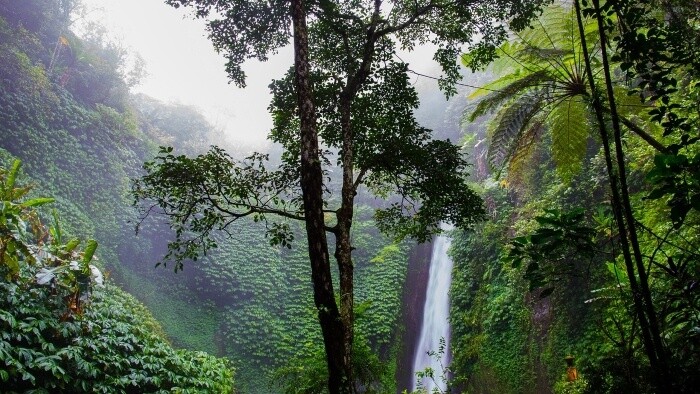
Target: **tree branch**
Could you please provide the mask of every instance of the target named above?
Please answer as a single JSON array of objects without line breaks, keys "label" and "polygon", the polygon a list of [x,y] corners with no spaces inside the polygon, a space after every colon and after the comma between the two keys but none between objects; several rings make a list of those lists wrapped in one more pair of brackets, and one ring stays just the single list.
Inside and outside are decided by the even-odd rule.
[{"label": "tree branch", "polygon": [[408,19],[401,23],[397,25],[390,25],[383,29],[379,30],[375,32],[375,37],[378,38],[395,32],[400,31],[410,26],[415,23],[417,19],[431,11],[431,10],[444,7],[436,4],[431,1],[431,2],[424,6],[416,10]]},{"label": "tree branch", "polygon": [[364,177],[368,171],[366,167],[362,168],[361,168],[359,173],[353,185],[353,190],[356,194],[359,187],[362,183],[364,181]]},{"label": "tree branch", "polygon": [[[618,117],[621,123],[627,127],[628,129],[641,138],[658,151],[662,153],[669,153],[668,148],[662,144],[653,137],[638,126],[633,122],[622,115],[618,114]],[[603,111],[610,115],[612,111],[607,107],[603,106]]]}]

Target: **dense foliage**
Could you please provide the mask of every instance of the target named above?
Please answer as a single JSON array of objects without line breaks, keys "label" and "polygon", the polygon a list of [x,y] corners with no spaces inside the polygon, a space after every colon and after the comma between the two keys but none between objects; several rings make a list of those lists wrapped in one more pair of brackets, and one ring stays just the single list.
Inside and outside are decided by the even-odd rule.
[{"label": "dense foliage", "polygon": [[[496,110],[490,134],[483,136],[491,145],[483,157],[489,157],[496,175],[480,180],[492,221],[472,234],[459,234],[454,241],[455,281],[452,288],[455,368],[465,390],[484,393],[483,386],[497,387],[496,392],[579,392],[693,392],[697,386],[695,371],[698,361],[697,222],[693,185],[698,173],[690,164],[697,155],[697,74],[695,64],[679,47],[698,38],[688,5],[647,2],[583,2],[578,24],[575,8],[552,9],[530,30],[518,35],[500,49],[503,56],[496,64],[504,74],[488,87],[491,91],[474,108],[474,117]],[[568,384],[561,380],[566,355],[574,355],[586,381]],[[614,73],[628,72],[628,79],[611,78]],[[682,36],[684,44],[665,42]]]},{"label": "dense foliage", "polygon": [[[264,234],[264,224],[251,222],[241,223],[230,228],[233,237],[227,240],[222,234],[218,241],[218,248],[193,264],[185,266],[184,273],[188,276],[187,285],[199,292],[201,302],[212,303],[219,312],[215,324],[217,343],[221,352],[229,356],[236,366],[238,388],[247,393],[279,392],[285,387],[297,387],[297,383],[285,384],[287,378],[304,374],[296,368],[308,371],[313,365],[320,366],[319,376],[325,376],[319,330],[313,306],[311,287],[308,278],[310,274],[306,251],[295,244],[291,249],[270,245]],[[356,264],[356,296],[359,313],[357,329],[365,339],[359,344],[369,357],[380,357],[383,363],[394,364],[394,349],[398,344],[402,289],[400,285],[405,279],[409,243],[395,244],[380,234],[371,222],[371,209],[360,207],[353,235],[357,245]],[[394,385],[393,371],[380,369],[385,391],[389,393]],[[297,224],[290,223],[297,239],[303,239],[303,228]],[[285,379],[277,379],[272,374],[278,368],[286,369]],[[181,332],[180,337],[190,336],[189,332]]]},{"label": "dense foliage", "polygon": [[[488,220],[469,232],[456,231],[453,240],[454,278],[452,289],[452,387],[474,393],[598,393],[657,392],[670,381],[674,392],[695,392],[700,356],[698,272],[698,123],[697,6],[688,2],[625,1],[583,2],[583,35],[578,34],[574,9],[555,7],[492,53],[485,47],[463,58],[467,66],[479,66],[499,55],[489,74],[481,74],[467,81],[476,86],[493,75],[495,79],[470,97],[481,99],[468,110],[464,146],[473,159],[472,186],[483,200]],[[95,32],[80,40],[70,29],[77,1],[0,1],[0,157],[4,166],[21,157],[24,171],[4,170],[2,221],[0,236],[0,386],[9,393],[37,389],[47,392],[228,392],[233,384],[230,363],[236,370],[236,390],[247,393],[322,393],[328,374],[313,302],[308,253],[296,244],[305,237],[301,224],[283,219],[267,239],[264,223],[245,219],[210,237],[217,246],[178,274],[152,267],[166,252],[171,233],[161,221],[141,222],[139,237],[134,237],[127,179],[141,174],[140,164],[153,158],[159,145],[173,145],[160,156],[181,165],[239,163],[239,152],[205,151],[217,133],[191,109],[127,93],[140,71],[123,67],[124,51]],[[372,220],[373,208],[355,204],[352,228],[356,334],[352,357],[355,380],[366,392],[393,392],[400,344],[401,298],[411,244],[383,237]],[[432,143],[409,115],[450,110],[450,123],[463,108],[463,98],[418,109],[406,72],[393,57],[387,56],[352,108],[364,115],[356,166],[400,163],[412,153],[405,145],[393,151],[395,134],[412,129],[411,146]],[[274,83],[276,138],[289,144],[296,128],[291,78]],[[341,72],[332,68],[339,49],[318,50],[314,76],[322,103],[332,103]],[[619,230],[609,179],[626,174],[629,195],[633,220],[622,218],[626,231]],[[340,116],[331,104],[321,105],[320,133],[330,145],[343,146],[333,127]],[[627,269],[622,243],[633,223],[644,268]],[[650,308],[656,317],[662,345],[648,351],[639,315],[648,320]],[[249,185],[269,180],[271,166],[260,156],[252,156]],[[51,218],[42,195],[51,195],[62,222],[49,230],[39,225],[38,217]],[[433,177],[430,157],[423,157],[411,174],[441,184],[452,179]],[[631,282],[647,276],[652,303],[636,302]],[[152,318],[143,305],[108,281],[104,287],[96,282],[101,270],[153,310]],[[574,355],[580,378],[575,383],[566,381],[564,356]],[[34,190],[8,187],[10,176],[39,184]],[[313,12],[343,17],[342,10],[313,2]],[[178,346],[227,356],[228,362],[197,352],[172,349],[165,337]],[[360,190],[357,200],[376,208],[392,204],[374,200]],[[297,195],[280,195],[279,206],[299,207]],[[604,145],[612,147],[611,160],[625,159],[609,173]],[[326,168],[336,171],[333,149],[324,154]],[[615,152],[614,117],[619,123],[621,152]],[[601,122],[610,132],[608,139],[598,133]],[[586,75],[590,66],[594,74],[592,90]],[[601,48],[608,48],[608,65],[603,62]],[[331,188],[339,186],[329,170]],[[99,242],[99,263],[92,257]],[[651,364],[668,368],[666,376]],[[389,150],[391,162],[380,162]],[[440,130],[440,138],[456,136]],[[598,105],[604,122],[595,116]],[[79,243],[72,238],[97,240]]]},{"label": "dense foliage", "polygon": [[[0,156],[5,164],[17,158],[21,159],[26,178],[37,184],[35,193],[55,196],[55,207],[62,217],[65,232],[86,239],[91,238],[99,241],[101,261],[116,281],[148,303],[171,335],[182,324],[176,312],[194,298],[192,291],[185,288],[175,288],[151,269],[156,259],[149,257],[165,243],[160,240],[169,237],[154,226],[141,237],[135,237],[130,222],[134,219],[126,195],[130,176],[137,174],[141,162],[153,152],[158,143],[169,141],[179,124],[162,118],[173,110],[166,106],[145,99],[132,102],[122,75],[123,51],[100,35],[92,35],[87,39],[81,39],[71,32],[71,10],[77,3],[69,1],[49,1],[45,2],[4,2],[0,8],[1,63],[0,96]],[[190,111],[189,124],[198,124],[202,129],[200,138],[206,141],[207,132],[211,129],[201,116],[193,116]],[[217,351],[210,338],[207,347],[193,337],[193,341],[177,341],[179,345],[189,345],[206,351]],[[162,290],[161,307],[156,309],[153,297],[146,296]],[[205,313],[195,319],[204,322],[208,320]]]},{"label": "dense foliage", "polygon": [[102,273],[92,264],[97,243],[91,239],[81,251],[79,238],[66,239],[54,214],[55,223],[49,230],[41,224],[34,207],[54,201],[48,198],[25,198],[30,188],[16,186],[20,163],[17,159],[8,171],[0,167],[0,195],[3,207],[0,217],[0,289],[3,295],[0,301],[0,352],[2,359],[0,374],[4,392],[46,392],[63,393],[96,392],[201,392],[220,393],[233,392],[233,373],[226,360],[217,359],[202,352],[174,350],[163,337],[161,328],[140,303],[111,284],[105,285]]},{"label": "dense foliage", "polygon": [[[191,108],[175,105],[165,105],[147,97],[129,95],[121,74],[119,46],[97,36],[84,40],[71,33],[69,13],[59,11],[70,2],[7,2],[0,6],[1,59],[0,156],[5,164],[17,157],[23,160],[24,179],[37,184],[31,195],[53,195],[56,201],[54,205],[63,219],[63,233],[99,241],[100,261],[113,280],[148,306],[174,345],[228,357],[236,367],[236,384],[241,391],[267,393],[283,390],[270,375],[293,358],[306,359],[317,353],[312,346],[320,334],[314,322],[306,252],[298,248],[281,250],[270,246],[259,223],[247,220],[232,230],[233,240],[217,235],[220,248],[178,274],[154,267],[165,252],[165,244],[172,234],[159,222],[142,223],[138,238],[133,233],[135,215],[126,196],[130,177],[138,173],[142,163],[156,153],[157,145],[174,145],[178,152],[195,155],[203,152],[217,135],[213,128]],[[358,304],[365,310],[358,324],[376,359],[378,353],[385,364],[395,365],[400,299],[409,244],[396,244],[379,234],[371,223],[371,212],[361,207],[354,233],[357,245]],[[380,369],[387,388],[394,384],[390,367]],[[301,228],[292,226],[297,238],[303,240]],[[51,72],[51,54],[59,43]],[[85,86],[90,96],[72,86]],[[91,73],[103,73],[92,83]]]},{"label": "dense foliage", "polygon": [[[376,196],[390,201],[387,207],[378,207],[374,216],[380,230],[399,239],[411,237],[423,242],[439,231],[443,220],[466,229],[479,220],[483,212],[480,200],[465,181],[467,163],[453,143],[433,139],[431,131],[417,124],[412,113],[419,101],[406,73],[408,65],[397,56],[399,49],[412,49],[415,45],[429,43],[436,47],[434,58],[442,67],[441,88],[448,94],[455,92],[454,85],[460,74],[454,60],[462,46],[480,36],[481,61],[505,37],[506,24],[519,31],[538,13],[543,1],[499,1],[494,4],[447,2],[397,2],[388,8],[381,1],[338,3],[303,1],[261,3],[245,1],[171,0],[170,5],[193,7],[196,17],[205,19],[215,48],[226,55],[228,75],[237,86],[245,86],[245,75],[240,65],[248,58],[263,60],[283,46],[293,41],[294,62],[288,75],[270,85],[274,98],[270,108],[275,121],[271,139],[284,145],[283,165],[275,171],[268,170],[258,154],[239,164],[214,149],[211,154],[192,159],[162,151],[156,161],[146,164],[148,174],[135,183],[134,195],[147,216],[156,207],[167,216],[177,237],[168,247],[178,263],[184,258],[194,258],[216,244],[209,235],[213,229],[224,230],[233,222],[249,216],[265,221],[280,217],[305,222],[314,296],[328,367],[328,388],[333,393],[354,393],[357,386],[353,377],[354,299],[354,274],[351,229],[354,220],[355,198],[363,185]],[[273,242],[287,246],[291,236],[289,225],[272,222],[267,229]],[[338,302],[333,287],[328,237],[333,236],[339,281]],[[337,191],[327,187],[334,155],[343,185]]]}]

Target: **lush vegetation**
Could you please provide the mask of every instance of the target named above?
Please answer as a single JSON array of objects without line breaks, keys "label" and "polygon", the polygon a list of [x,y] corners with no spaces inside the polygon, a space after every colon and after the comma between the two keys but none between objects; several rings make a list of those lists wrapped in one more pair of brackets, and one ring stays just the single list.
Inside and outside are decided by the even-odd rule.
[{"label": "lush vegetation", "polygon": [[[293,234],[286,223],[278,223],[277,218],[300,220],[305,226],[315,304],[326,354],[329,392],[351,394],[356,392],[353,364],[355,326],[353,242],[352,237],[356,197],[361,190],[390,202],[376,209],[374,219],[379,229],[399,240],[410,237],[422,242],[440,231],[440,223],[446,221],[467,228],[482,216],[481,202],[465,181],[467,163],[454,143],[433,139],[432,131],[419,125],[412,114],[419,101],[407,75],[408,64],[397,58],[398,50],[429,42],[436,47],[434,58],[442,67],[441,87],[449,94],[459,76],[455,58],[461,46],[470,43],[477,34],[486,43],[502,41],[505,26],[488,22],[505,20],[519,31],[537,11],[541,1],[496,1],[496,5],[475,3],[467,7],[457,2],[437,3],[396,2],[393,7],[382,7],[381,1],[340,3],[292,1],[287,3],[258,3],[249,1],[169,0],[174,7],[192,7],[197,18],[205,18],[214,47],[226,56],[229,79],[242,88],[246,82],[241,63],[250,58],[263,60],[283,46],[293,43],[294,54],[288,74],[269,85],[274,96],[270,108],[275,123],[269,138],[283,146],[282,163],[276,170],[266,167],[267,155],[255,154],[240,163],[216,148],[195,159],[172,155],[167,149],[145,167],[148,173],[135,183],[134,193],[148,215],[156,205],[176,231],[176,239],[169,243],[169,255],[179,263],[183,258],[195,258],[217,244],[209,235],[213,229],[225,230],[232,223],[248,216],[265,222],[272,243],[288,246]],[[333,284],[328,237],[334,241],[334,257],[338,272],[338,301]],[[335,165],[342,186],[338,190],[329,185],[330,173]]]},{"label": "lush vegetation", "polygon": [[[404,68],[385,53],[376,75],[356,99],[354,107],[381,149],[361,144],[355,165],[374,169],[397,133],[410,129],[422,145],[425,131],[408,115],[415,114],[422,126],[436,127],[438,138],[460,138],[445,122],[455,125],[465,107],[462,132],[464,152],[472,162],[470,187],[483,200],[487,218],[473,229],[453,232],[454,277],[451,292],[453,337],[450,357],[436,349],[436,356],[452,359],[450,381],[451,389],[467,393],[558,393],[695,392],[700,362],[700,311],[698,291],[699,127],[698,9],[683,1],[616,1],[582,1],[580,15],[572,7],[554,6],[491,53],[489,43],[462,57],[465,67],[490,66],[487,73],[468,75],[466,83],[484,87],[445,103],[439,91],[420,109]],[[261,216],[246,218],[210,233],[210,248],[195,261],[183,260],[153,268],[168,253],[167,241],[193,234],[154,219],[141,222],[136,237],[129,181],[143,175],[142,163],[163,160],[180,165],[249,165],[248,184],[295,180],[293,138],[297,125],[292,74],[273,85],[277,140],[289,148],[280,168],[288,178],[271,176],[279,161],[258,155],[241,162],[244,152],[206,151],[218,133],[191,109],[128,93],[141,70],[124,67],[125,52],[95,30],[82,39],[71,32],[77,1],[28,1],[0,3],[0,156],[3,205],[0,226],[0,386],[7,392],[231,392],[235,368],[236,390],[243,393],[324,393],[329,375],[313,294],[304,223],[287,218],[270,227]],[[372,198],[360,188],[352,214],[354,344],[351,359],[356,388],[369,392],[396,392],[397,357],[401,346],[401,298],[412,244],[382,236],[373,217],[376,208],[390,209],[394,197],[384,194],[389,203]],[[334,70],[335,48],[319,47],[312,64],[323,103],[333,103],[338,75],[351,75],[355,69]],[[331,104],[321,104],[320,134],[335,148],[343,148],[334,123],[341,116]],[[301,195],[281,195],[275,206],[297,214]],[[313,10],[331,19],[349,15],[320,1]],[[568,382],[564,357],[574,355],[580,379]],[[431,160],[410,164],[423,179],[431,181]],[[335,149],[328,152],[326,166],[336,172]],[[341,180],[330,175],[329,190],[341,190]],[[339,207],[341,200],[326,194],[328,207]],[[359,31],[368,21],[342,22]],[[323,219],[332,227],[338,220],[328,211]],[[391,158],[401,161],[415,152],[402,151]],[[332,269],[333,285],[338,289],[340,272]],[[194,350],[227,357],[228,362]],[[391,123],[400,112],[402,124]],[[22,172],[12,164],[22,159]]]},{"label": "lush vegetation", "polygon": [[[172,145],[179,152],[195,155],[202,152],[217,135],[211,126],[189,107],[165,105],[147,97],[128,95],[128,70],[123,70],[124,51],[98,34],[82,39],[71,33],[70,13],[76,2],[52,1],[48,2],[16,2],[0,5],[1,65],[0,157],[4,166],[22,158],[23,179],[36,185],[31,195],[52,195],[65,233],[99,242],[100,264],[116,283],[148,306],[173,345],[229,357],[236,369],[236,384],[242,392],[279,392],[286,378],[273,378],[274,369],[288,365],[290,359],[305,360],[318,358],[319,331],[315,323],[310,290],[308,256],[300,248],[282,249],[269,245],[260,224],[249,220],[232,230],[233,240],[218,233],[219,249],[176,275],[168,268],[153,268],[165,254],[165,244],[172,234],[159,222],[141,223],[139,236],[133,236],[136,217],[128,198],[129,179],[140,173],[142,163],[157,152],[157,145]],[[358,249],[356,253],[357,295],[361,351],[377,361],[372,380],[381,374],[386,390],[391,391],[396,352],[401,293],[409,244],[393,242],[377,233],[367,208],[359,207],[353,234]],[[292,226],[299,240],[305,239],[300,227]],[[111,284],[103,292],[118,292]],[[124,310],[129,311],[131,301],[124,301]],[[95,303],[105,298],[96,294]]]},{"label": "lush vegetation", "polygon": [[[454,364],[460,387],[469,392],[484,392],[485,385],[497,392],[693,392],[698,387],[694,371],[698,367],[697,216],[693,184],[699,173],[690,164],[697,155],[697,104],[697,66],[688,56],[692,48],[681,49],[668,40],[696,41],[697,13],[679,3],[665,8],[654,2],[607,2],[603,4],[584,1],[578,16],[575,7],[549,9],[532,28],[516,35],[502,48],[492,70],[498,77],[475,95],[484,96],[469,110],[471,119],[490,115],[488,133],[477,138],[487,139],[488,147],[477,146],[473,153],[478,159],[489,162],[492,172],[479,179],[491,218],[475,232],[457,232],[454,244],[455,280],[453,284]],[[562,380],[565,356],[574,355],[585,380],[573,384]],[[615,72],[628,78],[610,78]]]},{"label": "lush vegetation", "polygon": [[[290,249],[271,246],[265,237],[263,224],[250,222],[231,227],[232,238],[228,240],[220,236],[217,249],[194,265],[185,267],[192,288],[198,291],[203,302],[211,302],[220,312],[220,319],[217,323],[217,340],[222,352],[232,358],[236,367],[240,390],[264,393],[280,390],[285,386],[302,390],[303,386],[296,383],[284,385],[293,375],[301,379],[317,361],[323,361],[323,354],[309,280],[310,270],[305,250],[295,245]],[[357,213],[361,219],[353,230],[359,253],[356,258],[358,318],[358,330],[364,338],[359,344],[365,348],[368,344],[386,360],[394,356],[392,349],[396,346],[401,297],[401,286],[406,274],[408,244],[395,244],[380,235],[370,222],[371,210],[363,208]],[[388,392],[394,385],[392,372],[380,368]],[[296,367],[283,374],[285,378],[272,376],[273,370],[291,365]],[[296,235],[303,240],[303,227],[293,226]]]},{"label": "lush vegetation", "polygon": [[[151,272],[156,259],[151,257],[159,245],[157,229],[150,233],[153,238],[135,237],[130,222],[134,219],[127,196],[129,177],[136,175],[142,162],[153,152],[158,143],[169,141],[175,123],[161,120],[162,115],[173,111],[169,107],[141,100],[134,100],[129,96],[123,68],[124,51],[98,34],[82,40],[71,32],[71,12],[78,3],[70,1],[22,2],[4,3],[0,8],[1,61],[0,110],[0,156],[4,165],[9,165],[16,158],[21,158],[27,181],[37,184],[34,193],[54,196],[54,206],[62,217],[66,232],[84,239],[96,239],[100,245],[100,256],[105,268],[115,280],[127,289],[140,289],[139,297],[147,302],[146,296],[161,289],[157,276]],[[161,311],[172,311],[166,329],[177,327],[176,310],[181,308],[180,300],[190,295],[183,289],[178,289],[174,298]],[[203,140],[210,129],[202,117],[189,116],[190,123],[200,123]],[[141,272],[152,274],[150,279],[138,277]],[[164,292],[164,298],[174,295]]]},{"label": "lush vegetation", "polygon": [[30,188],[17,186],[20,161],[16,159],[10,169],[0,168],[0,195],[3,207],[0,217],[0,287],[3,295],[0,301],[0,352],[2,359],[0,374],[4,392],[54,392],[58,393],[99,392],[198,392],[221,393],[233,392],[233,372],[226,360],[215,358],[202,352],[175,350],[168,344],[159,325],[139,302],[113,285],[105,282],[100,269],[93,264],[97,243],[92,239],[81,249],[78,237],[69,239],[62,229],[55,213],[53,227],[45,228],[34,208],[54,201],[50,198],[27,198]]}]

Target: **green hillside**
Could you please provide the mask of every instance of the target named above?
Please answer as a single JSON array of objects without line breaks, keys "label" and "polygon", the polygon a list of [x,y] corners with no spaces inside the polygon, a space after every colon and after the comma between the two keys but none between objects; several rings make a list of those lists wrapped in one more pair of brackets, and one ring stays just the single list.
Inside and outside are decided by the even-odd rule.
[{"label": "green hillside", "polygon": [[[80,39],[70,31],[69,2],[42,2],[4,3],[0,8],[0,108],[0,149],[3,164],[7,166],[14,157],[22,160],[22,180],[35,184],[32,195],[51,195],[68,235],[99,241],[99,262],[113,281],[147,305],[173,345],[229,357],[237,371],[237,385],[242,392],[268,393],[276,383],[271,374],[294,358],[303,360],[321,357],[320,334],[313,309],[308,263],[301,228],[296,229],[298,241],[291,250],[269,246],[262,227],[252,221],[238,225],[230,239],[220,236],[219,248],[200,261],[186,264],[184,271],[174,274],[171,266],[154,268],[164,254],[170,232],[164,224],[151,220],[142,224],[138,237],[133,232],[139,215],[131,208],[130,180],[140,174],[142,163],[151,158],[159,145],[174,145],[178,152],[199,154],[216,135],[211,126],[190,107],[163,104],[147,97],[129,95],[123,63],[125,54],[116,46],[105,42]],[[372,226],[370,211],[361,209],[355,231],[357,242],[357,301],[363,310],[358,322],[363,338],[389,363],[396,354],[401,285],[405,275],[408,244],[394,245]],[[384,369],[385,379],[392,388],[391,369]]]},{"label": "green hillside", "polygon": [[[363,393],[398,393],[412,372],[399,370],[411,362],[412,344],[404,343],[420,316],[417,292],[429,271],[417,257],[415,242],[390,238],[379,232],[374,209],[383,206],[383,227],[427,239],[436,216],[465,220],[451,234],[453,267],[450,294],[451,348],[432,350],[451,365],[421,372],[447,384],[438,394],[695,393],[700,385],[700,110],[700,25],[697,3],[681,1],[576,1],[534,12],[543,1],[468,2],[469,13],[454,2],[392,2],[310,2],[312,78],[318,89],[318,124],[322,141],[322,216],[329,234],[347,233],[353,280],[355,332],[352,356],[353,390]],[[138,392],[315,394],[328,392],[329,368],[318,316],[330,310],[317,305],[301,204],[296,93],[293,71],[273,85],[274,140],[269,160],[247,161],[244,147],[228,148],[223,168],[242,176],[215,173],[217,161],[204,154],[223,137],[196,109],[130,93],[144,70],[127,62],[128,52],[95,29],[81,38],[72,31],[78,0],[0,0],[0,391],[9,393]],[[177,222],[163,207],[186,198],[140,178],[149,172],[157,180],[191,180],[152,164],[155,157],[177,168],[197,168],[228,190],[211,193],[190,217],[212,219],[214,248],[182,263],[163,259],[176,235],[198,236],[190,221]],[[428,24],[451,43],[438,51],[438,61],[450,66],[448,80],[415,72],[398,57],[394,32],[405,33],[406,44],[425,41]],[[224,215],[214,209],[218,198],[268,196],[263,208],[283,208],[282,232],[270,233],[264,212]],[[278,3],[169,0],[175,6],[244,4],[257,22]],[[232,58],[227,70],[240,79],[236,55],[251,56],[248,46],[225,48],[225,29],[214,43]],[[461,56],[453,45],[480,28],[494,35]],[[285,39],[287,11],[280,11],[275,41],[254,41],[265,54]],[[356,17],[374,13],[420,13],[389,29],[394,19]],[[346,200],[340,204],[342,169],[357,164]],[[343,163],[346,136],[357,139],[358,156]],[[348,200],[354,217],[342,231],[336,222]],[[430,86],[447,84],[460,92],[449,100]],[[332,262],[331,287],[340,288],[338,267]],[[515,22],[514,30],[500,35],[501,19]],[[461,29],[451,18],[481,18]],[[342,52],[361,54],[368,66]],[[439,171],[446,162],[461,171]],[[362,39],[387,35],[364,46]],[[151,188],[135,194],[135,184]],[[431,139],[438,136],[462,146]]]}]

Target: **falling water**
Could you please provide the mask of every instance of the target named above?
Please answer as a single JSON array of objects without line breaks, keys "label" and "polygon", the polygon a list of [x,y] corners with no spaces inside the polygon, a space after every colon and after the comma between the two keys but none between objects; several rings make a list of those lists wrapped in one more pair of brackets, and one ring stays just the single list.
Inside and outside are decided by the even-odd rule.
[{"label": "falling water", "polygon": [[[424,380],[422,386],[430,393],[437,386],[442,392],[445,388],[444,383],[440,378],[444,368],[437,359],[428,355],[429,350],[438,353],[442,337],[445,341],[445,352],[441,361],[445,367],[448,361],[450,334],[450,328],[448,320],[449,314],[449,302],[448,293],[451,283],[451,275],[453,264],[447,253],[452,240],[446,236],[438,236],[434,241],[424,308],[424,312],[420,334],[413,364],[413,374],[428,367],[433,369],[435,376],[435,382],[429,379]],[[417,389],[415,380],[413,390]]]}]

